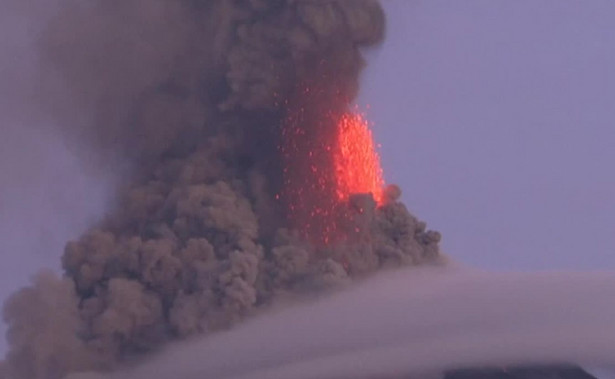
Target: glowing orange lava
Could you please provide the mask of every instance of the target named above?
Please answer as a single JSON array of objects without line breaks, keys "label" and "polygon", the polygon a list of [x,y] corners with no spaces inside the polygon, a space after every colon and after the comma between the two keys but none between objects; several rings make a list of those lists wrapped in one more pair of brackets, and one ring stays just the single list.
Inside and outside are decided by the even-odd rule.
[{"label": "glowing orange lava", "polygon": [[348,202],[353,194],[371,194],[378,205],[383,203],[384,180],[379,158],[368,123],[362,115],[348,111],[339,113],[330,111],[325,104],[322,108],[299,106],[291,110],[285,120],[279,148],[283,161],[283,185],[281,193],[277,198],[286,205],[289,226],[297,230],[306,238],[319,245],[327,245],[346,238],[349,223]]},{"label": "glowing orange lava", "polygon": [[337,126],[337,139],[333,153],[333,160],[335,168],[336,194],[340,201],[347,201],[350,195],[360,193],[371,193],[378,204],[382,204],[383,196],[384,180],[379,156],[376,149],[368,123],[360,114],[345,113],[340,119]]}]

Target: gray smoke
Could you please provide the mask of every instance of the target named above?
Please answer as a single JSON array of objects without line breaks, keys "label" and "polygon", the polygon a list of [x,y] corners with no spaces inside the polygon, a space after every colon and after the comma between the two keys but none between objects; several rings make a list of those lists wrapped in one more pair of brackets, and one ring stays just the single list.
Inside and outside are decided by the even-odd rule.
[{"label": "gray smoke", "polygon": [[[277,200],[283,181],[278,148],[282,126],[290,107],[332,110],[334,114],[345,110],[358,91],[358,78],[363,64],[360,49],[378,43],[384,34],[384,15],[377,2],[368,0],[209,0],[95,0],[91,1],[63,0],[56,3],[6,3],[29,16],[47,9],[49,17],[38,41],[43,68],[33,97],[41,110],[63,127],[58,131],[93,170],[113,168],[121,178],[116,201],[101,222],[78,239],[67,244],[62,258],[63,278],[45,272],[7,301],[4,308],[10,350],[0,368],[1,379],[57,379],[74,372],[114,370],[138,361],[171,341],[224,329],[271,305],[332,289],[385,267],[441,262],[438,233],[429,231],[399,201],[399,189],[389,188],[385,204],[377,208],[370,194],[356,194],[344,206],[349,217],[344,228],[361,231],[348,240],[324,247],[310,243],[286,222],[284,203]],[[306,83],[320,88],[318,96],[301,97]]]}]

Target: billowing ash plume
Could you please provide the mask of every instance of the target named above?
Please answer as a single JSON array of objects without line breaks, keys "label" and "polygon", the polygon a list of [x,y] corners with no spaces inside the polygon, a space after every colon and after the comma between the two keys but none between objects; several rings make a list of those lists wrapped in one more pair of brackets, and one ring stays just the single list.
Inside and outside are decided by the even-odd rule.
[{"label": "billowing ash plume", "polygon": [[[330,114],[344,114],[358,90],[358,78],[363,62],[360,50],[383,39],[384,17],[378,2],[367,0],[156,0],[92,1],[64,0],[40,41],[47,72],[42,76],[39,97],[42,105],[64,125],[65,138],[88,146],[90,154],[83,158],[97,163],[128,161],[124,183],[118,191],[117,202],[101,223],[76,241],[68,242],[62,260],[64,278],[45,272],[7,301],[4,311],[10,350],[0,369],[0,377],[15,379],[56,379],[71,372],[112,370],[172,340],[227,327],[277,300],[343,284],[384,267],[439,261],[438,233],[429,231],[399,201],[400,190],[393,186],[386,189],[384,202],[378,206],[370,194],[357,194],[341,205],[345,210],[340,227],[348,236],[334,244],[313,244],[287,221],[287,203],[278,195],[284,192],[284,172],[295,168],[283,166],[280,154],[284,121],[299,108],[310,110],[301,127],[309,135],[330,132],[328,124],[314,121],[322,110]],[[318,94],[305,96],[305,88],[318,88]]]}]

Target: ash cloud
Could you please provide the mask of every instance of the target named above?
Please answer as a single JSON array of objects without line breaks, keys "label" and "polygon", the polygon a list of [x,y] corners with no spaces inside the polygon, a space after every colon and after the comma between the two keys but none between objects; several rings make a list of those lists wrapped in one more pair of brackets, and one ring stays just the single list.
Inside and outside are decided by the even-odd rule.
[{"label": "ash cloud", "polygon": [[[377,207],[370,195],[358,194],[344,205],[349,216],[342,227],[351,238],[331,246],[317,246],[304,239],[287,223],[284,204],[277,199],[283,182],[278,145],[284,120],[296,106],[344,112],[358,91],[358,77],[364,64],[360,49],[378,43],[384,35],[384,15],[378,3],[370,0],[300,0],[174,1],[162,0],[90,1],[64,0],[52,3],[8,3],[26,16],[48,11],[38,42],[42,68],[33,98],[39,110],[55,120],[59,132],[92,170],[113,168],[121,178],[114,203],[104,219],[78,239],[67,244],[62,259],[63,277],[43,273],[7,301],[4,308],[10,350],[0,368],[1,379],[54,379],[82,371],[110,371],[130,365],[172,341],[224,329],[275,304],[344,285],[381,268],[442,262],[438,249],[439,234],[428,230],[399,201],[399,189],[389,188],[386,204]],[[306,82],[319,88],[318,96],[301,96]]]}]

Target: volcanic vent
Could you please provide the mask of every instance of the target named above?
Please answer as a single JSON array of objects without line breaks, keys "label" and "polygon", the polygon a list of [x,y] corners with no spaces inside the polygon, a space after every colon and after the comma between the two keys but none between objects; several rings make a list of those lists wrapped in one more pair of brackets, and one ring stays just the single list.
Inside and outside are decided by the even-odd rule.
[{"label": "volcanic vent", "polygon": [[89,157],[103,163],[127,161],[130,174],[118,188],[116,203],[99,225],[67,245],[62,260],[65,275],[42,274],[8,301],[3,314],[9,325],[10,350],[2,369],[10,379],[58,379],[71,371],[110,370],[171,340],[228,327],[280,298],[339,285],[382,268],[439,261],[439,234],[428,230],[399,202],[400,190],[395,186],[385,187],[379,160],[366,120],[350,106],[358,90],[358,78],[363,64],[360,49],[378,43],[384,35],[384,16],[378,2],[367,0],[234,0],[139,0],[79,2],[64,0],[41,42],[43,60],[61,79],[61,89],[52,80],[41,84],[41,102],[65,128],[61,132],[89,147]]},{"label": "volcanic vent", "polygon": [[[368,123],[361,115],[348,112],[334,115],[327,112],[322,118],[313,121],[317,124],[325,123],[330,131],[311,133],[305,129],[312,124],[303,119],[300,115],[287,118],[282,130],[283,137],[280,149],[284,163],[282,192],[290,225],[298,230],[303,237],[316,244],[325,245],[333,244],[345,239],[353,240],[353,235],[361,231],[358,224],[343,225],[356,213],[360,214],[364,211],[363,206],[371,207],[384,205],[384,179],[379,156],[376,150]],[[376,204],[355,205],[352,211],[348,208],[350,199],[361,194],[366,195],[367,200]],[[391,187],[388,193],[389,197],[396,197],[398,189]],[[301,113],[307,112],[303,108]]]}]

